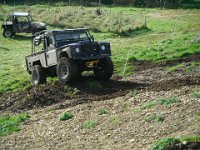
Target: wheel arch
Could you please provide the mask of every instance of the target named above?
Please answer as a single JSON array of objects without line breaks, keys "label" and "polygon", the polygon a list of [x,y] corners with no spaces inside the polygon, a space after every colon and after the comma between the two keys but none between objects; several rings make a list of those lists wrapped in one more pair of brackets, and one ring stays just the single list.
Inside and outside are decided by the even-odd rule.
[{"label": "wheel arch", "polygon": [[69,55],[70,54],[65,51],[63,52],[61,52],[59,56],[59,59],[64,58],[62,57],[71,58],[71,56]]},{"label": "wheel arch", "polygon": [[33,62],[33,66],[38,65],[42,67],[41,61],[39,60]]}]

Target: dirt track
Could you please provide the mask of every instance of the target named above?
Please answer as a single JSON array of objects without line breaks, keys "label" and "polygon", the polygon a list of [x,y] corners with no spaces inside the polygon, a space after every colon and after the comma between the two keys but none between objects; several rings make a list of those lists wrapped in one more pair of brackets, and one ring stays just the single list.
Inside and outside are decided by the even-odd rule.
[{"label": "dirt track", "polygon": [[[94,82],[93,77],[85,77],[81,79],[78,84],[71,85],[70,90],[60,83],[53,85],[46,84],[36,88],[36,92],[32,89],[19,93],[5,94],[0,96],[0,110],[1,114],[27,112],[32,116],[30,120],[21,126],[21,131],[5,137],[1,137],[0,144],[3,149],[11,148],[20,149],[137,149],[147,149],[151,143],[157,139],[164,137],[191,135],[200,135],[200,128],[198,119],[195,113],[199,111],[200,105],[199,100],[193,97],[192,92],[196,89],[200,89],[200,78],[195,69],[192,73],[184,72],[184,68],[180,70],[172,72],[167,71],[167,67],[176,63],[174,62],[147,65],[146,62],[133,62],[138,68],[137,72],[132,76],[122,78],[114,77],[110,82],[101,82],[101,88],[95,89],[84,86],[89,82]],[[150,109],[137,111],[141,104],[146,101],[158,99],[164,97],[177,97],[182,101],[169,107],[160,106]],[[144,117],[153,113],[163,115],[166,119],[162,122],[145,122]],[[71,120],[64,122],[59,121],[58,116],[65,111],[71,111],[75,117]],[[177,63],[181,62],[187,65],[194,61],[198,62],[200,58],[198,54],[177,61]],[[82,129],[83,122],[89,119],[97,121],[96,127],[91,129]],[[132,98],[126,94],[131,90],[137,90],[138,94]],[[98,115],[98,111],[102,108],[108,109],[109,113],[104,115]],[[112,116],[117,116],[118,120],[117,123],[111,123]],[[75,94],[71,94],[75,91],[79,91]]]}]

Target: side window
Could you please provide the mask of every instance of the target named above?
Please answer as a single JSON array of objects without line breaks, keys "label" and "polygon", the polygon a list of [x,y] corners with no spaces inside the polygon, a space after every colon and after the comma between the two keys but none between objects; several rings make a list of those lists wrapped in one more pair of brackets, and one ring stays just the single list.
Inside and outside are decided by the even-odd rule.
[{"label": "side window", "polygon": [[55,43],[55,42],[52,36],[48,37],[47,38],[47,46],[49,50],[55,49],[55,45],[54,47]]},{"label": "side window", "polygon": [[28,22],[28,18],[24,16],[20,17],[22,16],[18,17],[17,18],[18,22]]}]

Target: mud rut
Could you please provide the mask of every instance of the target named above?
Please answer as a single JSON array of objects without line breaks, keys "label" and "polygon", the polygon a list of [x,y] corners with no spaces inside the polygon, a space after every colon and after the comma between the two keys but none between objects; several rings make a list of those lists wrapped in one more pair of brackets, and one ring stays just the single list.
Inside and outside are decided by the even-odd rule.
[{"label": "mud rut", "polygon": [[[0,111],[9,110],[13,112],[18,112],[54,105],[56,109],[69,107],[84,103],[88,103],[94,101],[98,101],[107,100],[125,95],[131,90],[145,89],[147,90],[162,91],[160,90],[167,91],[173,89],[177,89],[183,86],[189,86],[196,85],[200,84],[200,76],[194,74],[180,73],[175,72],[173,73],[167,73],[165,68],[169,66],[175,65],[179,63],[185,63],[196,62],[200,61],[200,52],[187,57],[172,61],[157,63],[147,62],[149,61],[132,62],[137,68],[136,72],[133,76],[121,78],[114,76],[112,80],[105,82],[100,82],[102,88],[97,89],[85,86],[88,81],[95,81],[94,76],[86,77],[82,77],[77,83],[70,86],[72,91],[65,90],[65,85],[58,82],[53,85],[49,84],[41,85],[35,89],[29,89],[20,93],[0,94]],[[76,94],[73,94],[74,89],[80,91]]]}]

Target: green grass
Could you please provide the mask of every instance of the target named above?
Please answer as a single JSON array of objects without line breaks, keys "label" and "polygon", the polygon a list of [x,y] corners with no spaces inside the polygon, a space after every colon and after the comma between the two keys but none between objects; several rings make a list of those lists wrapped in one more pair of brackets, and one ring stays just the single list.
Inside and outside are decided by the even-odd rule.
[{"label": "green grass", "polygon": [[121,120],[119,116],[112,116],[110,119],[110,123],[115,124],[120,124],[121,122]]},{"label": "green grass", "polygon": [[199,112],[198,110],[196,114],[199,116],[200,116],[200,109]]},{"label": "green grass", "polygon": [[73,118],[75,116],[70,112],[65,112],[59,116],[59,120],[61,121],[65,121]]},{"label": "green grass", "polygon": [[193,135],[195,136],[184,136],[179,138],[175,138],[173,137],[160,139],[151,144],[150,149],[151,150],[166,150],[170,148],[170,146],[176,144],[186,142],[200,142],[200,136]]},{"label": "green grass", "polygon": [[174,66],[170,67],[169,67],[166,69],[170,72],[181,71],[185,71],[187,73],[192,73],[194,71],[199,71],[196,73],[200,74],[199,68],[200,66],[200,62],[192,62],[191,64],[187,64],[187,65],[180,63],[182,64],[178,64]]},{"label": "green grass", "polygon": [[19,114],[21,115],[12,116],[8,116],[0,117],[0,136],[5,136],[11,134],[13,132],[19,131],[20,129],[19,127],[20,123],[21,123],[27,120],[30,116],[26,114]]},{"label": "green grass", "polygon": [[84,86],[86,86],[84,87],[92,90],[99,90],[103,89],[103,87],[101,83],[97,81],[90,81],[86,82]]},{"label": "green grass", "polygon": [[200,91],[198,90],[197,90],[193,92],[192,95],[194,97],[199,99],[200,97]]},{"label": "green grass", "polygon": [[193,135],[195,136],[184,136],[180,138],[181,143],[182,142],[186,141],[187,142],[200,142],[200,136],[199,136]]},{"label": "green grass", "polygon": [[169,145],[175,144],[180,142],[180,140],[176,138],[165,138],[163,139],[157,140],[157,141],[153,143],[150,147],[150,150],[166,150],[171,146]]},{"label": "green grass", "polygon": [[129,90],[129,93],[128,91],[127,96],[131,97],[135,97],[138,93],[138,91],[136,90]]},{"label": "green grass", "polygon": [[97,122],[93,120],[87,120],[83,123],[82,128],[88,129],[93,128],[97,125]]},{"label": "green grass", "polygon": [[100,109],[98,114],[101,115],[108,114],[108,110],[103,108],[101,109]]},{"label": "green grass", "polygon": [[[199,16],[200,10],[196,9],[190,10],[176,9],[178,10],[168,9],[148,9],[129,7],[114,7],[110,8],[106,7],[102,7],[103,15],[99,16],[94,15],[96,8],[90,7],[63,6],[37,5],[28,6],[26,5],[18,5],[14,7],[5,4],[1,9],[0,14],[0,24],[5,19],[7,14],[14,11],[30,11],[36,21],[47,22],[49,29],[60,28],[66,28],[85,27],[91,29],[93,34],[97,41],[106,41],[111,42],[112,50],[112,57],[115,67],[115,74],[122,76],[128,76],[134,74],[135,68],[132,63],[134,61],[140,60],[161,61],[172,60],[187,56],[200,51],[200,41],[197,35],[200,29],[200,23]],[[25,70],[25,66],[24,57],[30,53],[31,49],[30,34],[19,34],[13,39],[4,38],[1,33],[0,38],[0,58],[1,62],[0,69],[0,93],[23,90],[31,87],[30,77]],[[144,22],[144,16],[147,16],[147,28],[143,28]],[[53,84],[55,82],[50,80],[49,82]],[[128,66],[125,67],[126,61]]]},{"label": "green grass", "polygon": [[178,103],[181,101],[176,97],[172,97],[168,98],[162,98],[157,100],[153,100],[146,102],[142,103],[141,105],[141,109],[150,109],[158,105],[168,106],[174,104],[174,103]]},{"label": "green grass", "polygon": [[157,115],[154,113],[149,115],[148,115],[144,117],[145,122],[163,122],[165,118],[163,118],[165,117],[161,115]]}]

